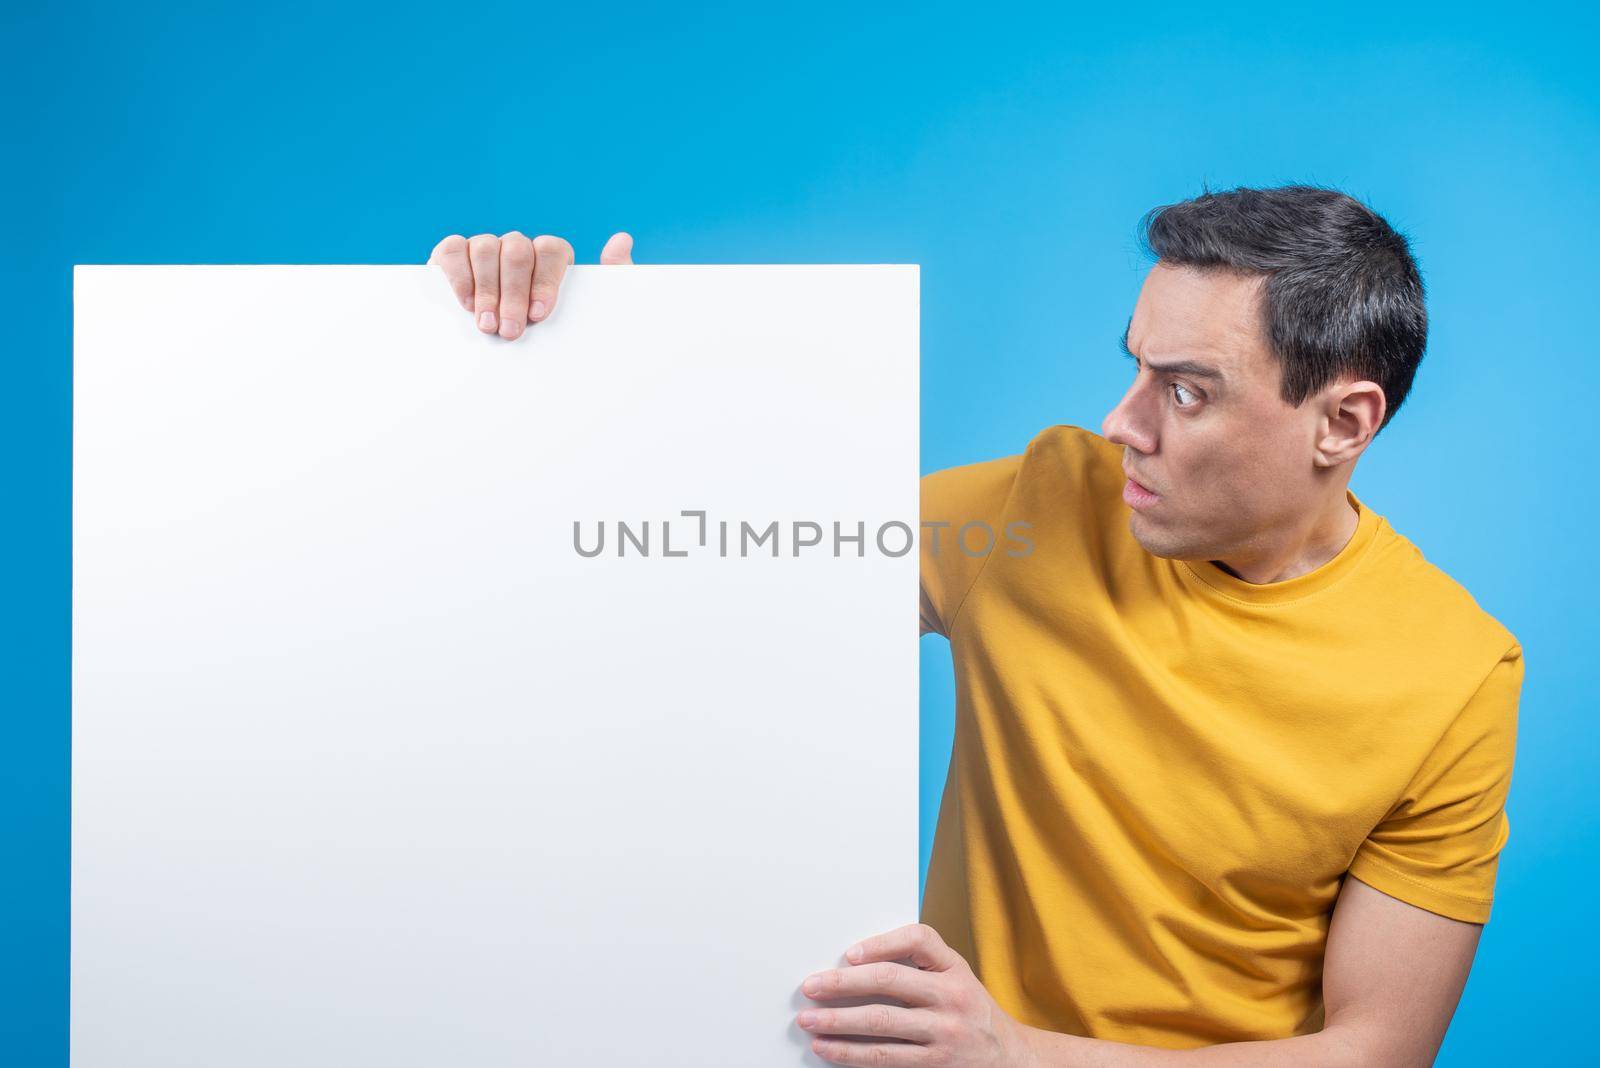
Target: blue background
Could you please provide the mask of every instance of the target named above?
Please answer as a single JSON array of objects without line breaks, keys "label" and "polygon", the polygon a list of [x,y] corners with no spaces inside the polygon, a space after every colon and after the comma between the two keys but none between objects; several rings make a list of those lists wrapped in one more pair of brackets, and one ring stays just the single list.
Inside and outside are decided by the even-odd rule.
[{"label": "blue background", "polygon": [[[1133,226],[1144,210],[1214,187],[1302,180],[1333,184],[1367,200],[1413,239],[1429,289],[1432,341],[1412,398],[1360,465],[1353,488],[1519,635],[1528,655],[1518,759],[1495,913],[1439,1064],[1590,1062],[1594,931],[1588,898],[1598,844],[1590,646],[1596,588],[1587,553],[1597,488],[1588,459],[1598,400],[1595,331],[1600,106],[1594,13],[1521,4],[1506,22],[1462,8],[1141,5],[1134,14],[1047,6],[985,14],[968,5],[807,5],[753,12],[742,6],[421,5],[313,3],[261,5],[6,5],[3,28],[6,343],[0,417],[5,473],[4,747],[0,754],[4,879],[0,886],[0,1062],[64,1065],[68,1019],[70,368],[71,264],[103,262],[421,263],[441,235],[512,229],[568,235],[588,263],[612,229],[630,229],[645,262],[920,262],[923,282],[923,470],[1018,452],[1040,428],[1065,421],[1095,427],[1128,381],[1116,344],[1143,276]],[[924,638],[924,851],[929,842],[948,753],[952,697],[947,646]]]}]

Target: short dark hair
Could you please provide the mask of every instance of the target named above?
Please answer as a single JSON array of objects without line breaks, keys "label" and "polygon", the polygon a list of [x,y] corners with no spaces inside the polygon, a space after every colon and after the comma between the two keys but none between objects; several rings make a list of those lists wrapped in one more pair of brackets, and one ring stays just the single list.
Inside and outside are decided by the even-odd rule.
[{"label": "short dark hair", "polygon": [[1152,209],[1140,222],[1141,243],[1150,254],[1169,264],[1265,275],[1264,306],[1266,333],[1282,367],[1282,398],[1295,406],[1345,372],[1381,385],[1388,405],[1380,431],[1402,406],[1426,347],[1427,323],[1422,279],[1406,238],[1362,202],[1331,188],[1298,184],[1271,188],[1235,188]]}]

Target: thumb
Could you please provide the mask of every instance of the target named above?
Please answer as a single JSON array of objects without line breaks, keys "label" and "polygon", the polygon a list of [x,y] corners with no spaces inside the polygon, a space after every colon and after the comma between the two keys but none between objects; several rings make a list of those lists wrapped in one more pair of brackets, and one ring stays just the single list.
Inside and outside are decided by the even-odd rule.
[{"label": "thumb", "polygon": [[633,261],[631,255],[633,241],[632,236],[625,232],[619,232],[612,235],[605,245],[600,256],[600,264],[607,264],[631,265]]}]

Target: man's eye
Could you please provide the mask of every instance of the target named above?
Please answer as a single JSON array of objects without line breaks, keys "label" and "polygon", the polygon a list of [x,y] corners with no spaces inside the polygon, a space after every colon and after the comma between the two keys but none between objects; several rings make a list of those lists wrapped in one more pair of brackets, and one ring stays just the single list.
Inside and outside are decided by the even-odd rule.
[{"label": "man's eye", "polygon": [[1194,393],[1179,383],[1172,383],[1171,386],[1174,392],[1174,396],[1179,406],[1184,407],[1188,406],[1194,401],[1198,399]]}]

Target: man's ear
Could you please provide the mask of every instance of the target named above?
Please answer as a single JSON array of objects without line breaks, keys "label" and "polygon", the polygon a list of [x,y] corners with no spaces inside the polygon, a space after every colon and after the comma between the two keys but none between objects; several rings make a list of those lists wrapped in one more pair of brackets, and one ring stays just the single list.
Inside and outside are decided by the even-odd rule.
[{"label": "man's ear", "polygon": [[1374,382],[1363,380],[1336,384],[1327,391],[1322,401],[1322,423],[1315,444],[1314,462],[1320,467],[1334,467],[1358,458],[1381,426],[1386,412],[1386,399],[1381,386]]}]

